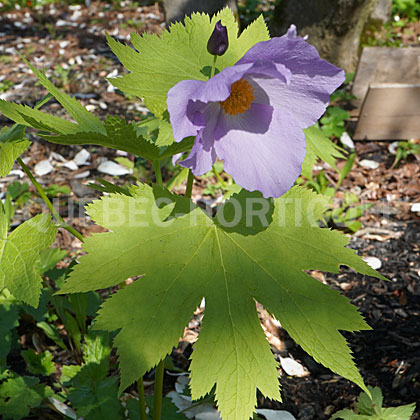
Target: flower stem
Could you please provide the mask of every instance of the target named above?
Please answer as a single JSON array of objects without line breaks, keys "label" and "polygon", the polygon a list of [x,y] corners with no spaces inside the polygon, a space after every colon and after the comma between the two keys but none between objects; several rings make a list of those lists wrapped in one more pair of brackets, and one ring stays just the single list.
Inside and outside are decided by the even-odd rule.
[{"label": "flower stem", "polygon": [[211,72],[210,78],[212,78],[214,76],[215,72],[217,57],[219,56],[215,55],[213,57],[213,62]]},{"label": "flower stem", "polygon": [[222,186],[222,188],[226,188],[226,185],[224,181],[219,173],[213,165],[213,171],[218,179]]},{"label": "flower stem", "polygon": [[154,168],[156,180],[156,182],[159,186],[163,188],[162,174],[161,172],[160,161],[153,161],[152,163]]},{"label": "flower stem", "polygon": [[59,224],[59,227],[66,229],[70,233],[76,237],[82,242],[84,241],[83,235],[63,220],[62,218],[49,199],[42,187],[37,181],[29,169],[19,156],[17,159],[17,161],[22,168],[25,173],[29,178],[43,200],[54,217],[55,217]]},{"label": "flower stem", "polygon": [[188,175],[186,190],[185,195],[187,198],[191,198],[194,179],[194,175],[191,170],[189,170]]},{"label": "flower stem", "polygon": [[164,373],[165,361],[164,357],[159,363],[156,369],[155,373],[154,396],[154,405],[153,420],[161,420],[162,403],[163,383]]},{"label": "flower stem", "polygon": [[142,377],[138,379],[137,383],[137,387],[139,399],[140,417],[141,420],[147,420],[146,410],[146,406],[144,390],[144,384],[143,377]]}]

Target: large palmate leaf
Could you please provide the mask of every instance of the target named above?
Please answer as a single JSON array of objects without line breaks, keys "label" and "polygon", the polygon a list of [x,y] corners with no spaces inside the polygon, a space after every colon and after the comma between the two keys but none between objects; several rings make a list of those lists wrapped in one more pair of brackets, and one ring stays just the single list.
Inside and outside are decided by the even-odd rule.
[{"label": "large palmate leaf", "polygon": [[147,107],[156,115],[161,115],[166,109],[166,100],[168,90],[181,80],[190,79],[204,80],[208,79],[214,56],[207,52],[207,43],[217,21],[221,20],[228,30],[229,42],[229,47],[226,53],[218,59],[217,66],[219,70],[236,63],[248,49],[258,42],[270,39],[262,15],[254,22],[238,37],[238,26],[230,9],[226,8],[210,20],[209,15],[197,13],[185,18],[185,25],[179,22],[172,24],[169,30],[164,32],[159,36],[145,33],[141,35],[134,32],[131,36],[131,40],[138,53],[129,46],[120,43],[108,36],[108,44],[124,66],[130,73],[121,77],[110,79],[111,83],[122,91],[144,98]]},{"label": "large palmate leaf", "polygon": [[45,214],[40,214],[25,222],[8,235],[8,220],[6,215],[2,206],[0,206],[0,289],[5,287],[18,299],[32,306],[37,307],[41,290],[42,280],[39,274],[38,265],[40,258],[40,252],[50,246],[55,239],[56,235],[56,228],[49,215]]},{"label": "large palmate leaf", "polygon": [[341,149],[331,141],[319,127],[317,124],[304,130],[306,141],[306,154],[305,159],[302,165],[302,175],[309,179],[312,179],[312,173],[313,167],[317,160],[320,159],[336,169],[336,159],[340,158],[344,159],[346,157],[341,153]]},{"label": "large palmate leaf", "polygon": [[137,126],[133,123],[127,124],[125,120],[117,116],[107,116],[104,126],[106,134],[81,131],[76,133],[57,135],[39,135],[50,142],[67,145],[76,144],[82,145],[87,144],[101,145],[102,146],[124,151],[138,155],[150,160],[156,160],[160,152],[159,148],[137,133]]},{"label": "large palmate leaf", "polygon": [[36,109],[23,105],[0,100],[0,112],[8,118],[18,124],[54,133],[67,134],[76,133],[83,130],[78,125],[67,120],[47,114]]},{"label": "large palmate leaf", "polygon": [[30,146],[30,142],[25,139],[25,135],[24,131],[19,127],[8,127],[4,126],[0,131],[0,177],[4,177],[8,175],[12,168],[15,160]]},{"label": "large palmate leaf", "polygon": [[26,63],[37,77],[39,81],[58,101],[67,111],[80,126],[80,131],[96,132],[105,134],[104,127],[98,118],[91,113],[74,98],[67,95],[52,84],[45,75],[29,63],[22,55],[21,57]]},{"label": "large palmate leaf", "polygon": [[[118,116],[108,116],[102,126],[101,130],[96,132],[83,130],[82,126],[28,107],[0,100],[0,112],[22,126],[28,126],[36,129],[54,133],[54,135],[38,134],[43,138],[52,143],[68,145],[84,145],[89,144],[107,147],[132,153],[152,161],[160,160],[167,157],[190,150],[195,139],[190,137],[179,143],[173,143],[172,128],[166,120],[161,120],[161,127],[164,126],[164,131],[160,133],[156,145],[147,139],[148,135],[148,126],[138,125],[134,123],[128,123],[122,118]],[[8,174],[15,158],[21,154],[27,148],[30,142],[22,140],[12,142],[0,143],[0,177]],[[171,145],[165,148],[161,146]]]},{"label": "large palmate leaf", "polygon": [[[327,205],[326,199],[297,186],[273,202],[261,199],[259,194],[243,192],[232,197],[213,220],[183,197],[171,201],[170,193],[143,185],[131,190],[132,196],[113,194],[88,206],[88,213],[98,224],[112,230],[108,233],[94,234],[87,238],[83,248],[88,254],[81,258],[61,293],[77,293],[117,285],[129,277],[145,274],[131,285],[119,291],[104,303],[95,326],[108,330],[120,330],[114,340],[118,350],[121,373],[121,391],[165,357],[177,343],[194,310],[204,296],[206,304],[203,326],[192,356],[191,371],[191,386],[193,399],[203,396],[216,385],[216,399],[224,420],[244,420],[252,414],[256,403],[256,387],[268,398],[280,399],[277,368],[257,316],[255,300],[264,305],[281,323],[298,343],[319,362],[366,389],[351,356],[351,352],[339,330],[356,331],[369,328],[355,308],[341,295],[303,272],[309,268],[338,272],[340,264],[345,264],[364,274],[380,276],[345,246],[349,240],[340,233],[317,227],[316,222]],[[251,212],[256,201],[258,206],[265,208],[267,221],[254,216]]]}]

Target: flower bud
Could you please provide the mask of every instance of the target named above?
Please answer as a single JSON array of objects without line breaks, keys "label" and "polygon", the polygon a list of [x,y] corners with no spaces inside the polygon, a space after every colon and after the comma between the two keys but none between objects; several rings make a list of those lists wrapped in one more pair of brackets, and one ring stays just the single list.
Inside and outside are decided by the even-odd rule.
[{"label": "flower bud", "polygon": [[229,46],[227,29],[219,20],[216,24],[213,32],[208,41],[207,49],[210,54],[220,56],[224,54]]}]

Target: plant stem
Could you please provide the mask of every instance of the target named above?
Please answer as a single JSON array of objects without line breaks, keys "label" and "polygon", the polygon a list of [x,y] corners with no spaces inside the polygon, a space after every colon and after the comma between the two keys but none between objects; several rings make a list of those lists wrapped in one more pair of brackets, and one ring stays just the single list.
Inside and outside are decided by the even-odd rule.
[{"label": "plant stem", "polygon": [[185,195],[187,198],[191,198],[192,194],[192,189],[194,180],[194,176],[191,170],[189,170],[188,175],[186,190]]},{"label": "plant stem", "polygon": [[215,72],[217,57],[219,56],[215,55],[214,54],[213,61],[211,72],[210,78],[212,78],[214,76]]},{"label": "plant stem", "polygon": [[144,390],[144,382],[142,377],[138,379],[137,383],[137,387],[139,399],[140,417],[141,420],[147,420],[146,410],[146,406]]},{"label": "plant stem", "polygon": [[214,166],[213,167],[213,171],[218,179],[222,186],[222,188],[226,188],[226,185],[224,181],[217,170],[216,170]]},{"label": "plant stem", "polygon": [[156,369],[155,373],[154,396],[154,407],[153,420],[161,420],[162,403],[163,383],[164,373],[165,359],[162,359],[159,363]]},{"label": "plant stem", "polygon": [[152,163],[154,168],[156,180],[156,182],[159,186],[163,188],[162,176],[160,164],[160,161],[153,161]]},{"label": "plant stem", "polygon": [[25,173],[29,178],[43,200],[52,214],[57,220],[59,223],[59,227],[63,228],[83,242],[84,240],[83,235],[71,226],[64,221],[47,196],[42,187],[37,181],[29,169],[19,156],[17,159],[17,161],[22,168]]}]

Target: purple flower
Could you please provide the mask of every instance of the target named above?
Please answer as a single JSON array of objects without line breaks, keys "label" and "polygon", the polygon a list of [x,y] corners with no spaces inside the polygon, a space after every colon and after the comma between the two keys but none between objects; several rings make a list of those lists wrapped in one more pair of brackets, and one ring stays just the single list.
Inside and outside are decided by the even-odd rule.
[{"label": "purple flower", "polygon": [[278,197],[289,190],[301,172],[301,167],[305,154],[305,137],[302,130],[314,124],[325,111],[330,95],[344,80],[344,71],[320,58],[315,48],[296,34],[296,29],[293,24],[286,35],[256,44],[232,67],[227,67],[206,82],[198,80],[183,80],[168,91],[167,103],[175,140],[180,141],[187,136],[196,136],[194,145],[188,157],[179,164],[190,169],[197,176],[209,171],[217,158],[224,160],[225,171],[231,175],[237,184],[250,191],[260,190],[264,197]]}]

